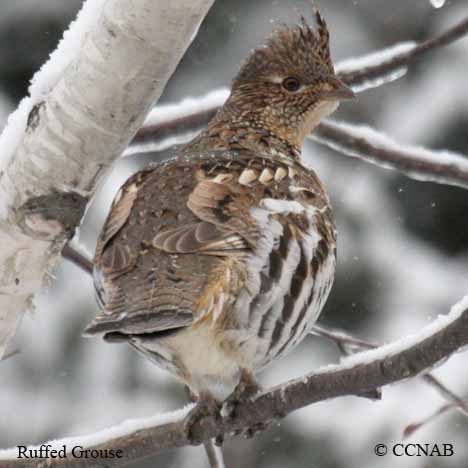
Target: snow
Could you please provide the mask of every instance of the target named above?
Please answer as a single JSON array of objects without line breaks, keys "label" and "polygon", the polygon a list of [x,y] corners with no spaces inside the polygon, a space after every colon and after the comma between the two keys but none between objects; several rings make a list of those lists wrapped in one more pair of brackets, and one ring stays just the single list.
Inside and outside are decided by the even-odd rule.
[{"label": "snow", "polygon": [[[398,152],[409,155],[409,159],[415,162],[423,161],[429,164],[436,164],[444,166],[448,169],[456,168],[461,172],[468,175],[468,157],[460,154],[445,150],[432,150],[419,146],[404,144],[396,141],[387,135],[372,128],[364,125],[356,125],[342,122],[328,121],[329,125],[338,129],[342,130],[356,138],[361,138],[366,140],[374,146],[392,152]],[[316,134],[312,134],[310,138],[314,139],[340,152],[362,158],[380,166],[390,168],[398,168],[398,164],[391,161],[385,161],[372,158],[353,149],[349,149],[340,143],[325,139]],[[457,185],[466,186],[467,183],[458,182],[437,174],[429,174],[421,171],[406,169],[406,174],[418,180],[443,182],[452,185]]]},{"label": "snow", "polygon": [[430,2],[434,8],[438,9],[444,6],[445,4],[445,0],[430,0]]},{"label": "snow", "polygon": [[[374,67],[389,61],[399,55],[404,54],[415,48],[417,43],[410,41],[406,41],[378,51],[367,54],[361,57],[352,58],[341,61],[336,65],[335,70],[338,74],[348,73],[361,70],[370,67]],[[381,86],[385,84],[396,80],[404,76],[407,71],[407,67],[403,66],[385,75],[369,79],[359,84],[351,86],[354,92],[362,92],[369,89]]]},{"label": "snow", "polygon": [[[377,348],[359,352],[354,354],[343,357],[340,363],[319,367],[314,373],[320,374],[353,368],[362,365],[366,365],[376,361],[391,357],[412,347],[441,331],[461,317],[463,313],[468,313],[468,295],[463,297],[460,301],[453,305],[449,313],[444,315],[439,315],[436,319],[416,333],[408,335],[391,343],[380,346]],[[305,383],[306,376],[296,379]]]},{"label": "snow", "polygon": [[[214,109],[223,105],[230,93],[229,89],[225,88],[221,88],[210,92],[203,96],[199,97],[187,97],[177,103],[162,105],[158,105],[151,110],[144,123],[143,127],[147,127],[164,123],[168,121],[173,121],[189,115]],[[160,140],[154,141],[148,140],[147,142],[132,144],[127,148],[123,155],[125,157],[141,152],[158,151],[163,151],[174,146],[185,144],[196,136],[199,132],[192,129],[186,131],[182,128],[177,129],[178,134]]]},{"label": "snow", "polygon": [[164,151],[171,148],[187,143],[197,136],[199,132],[199,130],[195,131],[188,131],[179,135],[173,136],[168,137],[161,140],[158,139],[154,141],[149,140],[141,143],[131,143],[124,152],[122,156],[125,157],[136,155],[136,156],[140,153],[157,152]]},{"label": "snow", "polygon": [[225,88],[221,88],[210,92],[203,96],[194,98],[195,97],[187,97],[178,103],[156,106],[148,115],[144,123],[144,127],[153,125],[157,125],[168,121],[173,120],[195,113],[206,111],[223,105],[230,93],[229,89]]},{"label": "snow", "polygon": [[22,99],[16,111],[10,114],[6,125],[0,137],[0,172],[6,168],[19,143],[25,131],[29,114],[34,106],[44,100],[60,79],[64,71],[73,61],[77,55],[87,33],[100,16],[106,0],[87,0],[77,16],[76,20],[71,23],[69,28],[64,34],[62,39],[57,47],[51,54],[49,59],[33,77],[29,89],[29,96]]},{"label": "snow", "polygon": [[453,306],[448,314],[444,315],[439,315],[437,319],[423,328],[420,332],[406,336],[392,343],[371,350],[360,352],[350,356],[345,357],[342,362],[338,367],[350,368],[360,364],[365,365],[375,361],[390,357],[414,346],[439,332],[461,317],[464,313],[468,313],[468,294]]},{"label": "snow", "polygon": [[[107,428],[92,434],[84,435],[52,440],[47,442],[54,449],[58,450],[64,446],[71,447],[80,445],[86,448],[109,442],[113,439],[126,436],[137,431],[150,428],[161,425],[181,421],[193,407],[195,404],[190,404],[176,411],[159,414],[147,418],[131,419],[125,421],[115,426]],[[0,450],[0,460],[16,459],[18,455],[18,447]],[[39,449],[40,445],[29,447],[31,449]]]}]

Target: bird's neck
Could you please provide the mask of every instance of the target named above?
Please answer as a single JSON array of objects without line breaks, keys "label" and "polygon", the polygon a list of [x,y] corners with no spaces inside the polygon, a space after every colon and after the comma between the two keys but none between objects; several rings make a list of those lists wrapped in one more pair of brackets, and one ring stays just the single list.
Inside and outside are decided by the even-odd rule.
[{"label": "bird's neck", "polygon": [[203,149],[228,150],[239,150],[246,149],[262,155],[298,160],[301,154],[299,145],[290,139],[282,132],[277,129],[258,120],[254,113],[241,113],[226,104],[216,115],[205,130],[200,133],[192,142],[187,145],[186,149],[191,151]]}]

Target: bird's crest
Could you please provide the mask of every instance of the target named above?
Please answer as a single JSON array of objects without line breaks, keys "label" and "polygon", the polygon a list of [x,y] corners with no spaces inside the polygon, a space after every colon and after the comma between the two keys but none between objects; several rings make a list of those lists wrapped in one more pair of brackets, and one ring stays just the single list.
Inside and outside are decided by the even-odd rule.
[{"label": "bird's crest", "polygon": [[323,75],[334,74],[329,47],[329,33],[324,19],[318,10],[314,8],[315,25],[312,29],[303,16],[299,25],[292,27],[284,26],[274,32],[267,40],[263,46],[254,50],[243,65],[235,81],[242,82],[261,77],[267,74],[271,75],[276,72],[280,74],[286,71],[295,72],[308,75],[310,79],[319,78]]}]

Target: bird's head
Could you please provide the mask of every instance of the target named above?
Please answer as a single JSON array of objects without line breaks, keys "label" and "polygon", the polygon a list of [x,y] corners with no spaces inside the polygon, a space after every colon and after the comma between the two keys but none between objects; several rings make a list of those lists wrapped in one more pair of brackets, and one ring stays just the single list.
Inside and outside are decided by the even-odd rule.
[{"label": "bird's head", "polygon": [[335,73],[329,50],[329,34],[323,17],[315,10],[316,25],[312,29],[303,18],[300,24],[293,27],[284,27],[273,33],[264,46],[254,50],[245,62],[233,82],[229,104],[237,109],[239,116],[253,125],[265,128],[291,143],[300,146],[305,138],[319,122],[321,118],[330,114],[336,109],[340,100],[353,98],[354,94],[343,82],[338,79]]}]

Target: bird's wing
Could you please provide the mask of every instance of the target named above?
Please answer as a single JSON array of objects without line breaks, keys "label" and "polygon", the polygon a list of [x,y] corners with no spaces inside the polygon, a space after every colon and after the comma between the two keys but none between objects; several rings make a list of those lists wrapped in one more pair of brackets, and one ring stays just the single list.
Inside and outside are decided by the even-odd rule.
[{"label": "bird's wing", "polygon": [[222,183],[223,177],[216,178],[216,173],[228,173],[222,162],[214,158],[195,157],[177,159],[140,172],[130,178],[117,193],[97,243],[94,265],[95,288],[103,310],[86,329],[87,334],[115,332],[132,333],[149,333],[187,326],[193,321],[200,299],[217,279],[225,261],[234,256],[240,257],[251,249],[250,243],[257,235],[248,214],[248,203],[242,199],[242,193],[233,193],[234,185]]}]

